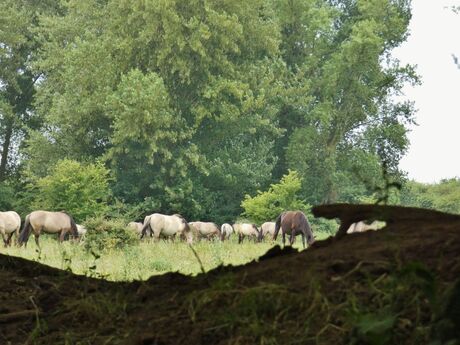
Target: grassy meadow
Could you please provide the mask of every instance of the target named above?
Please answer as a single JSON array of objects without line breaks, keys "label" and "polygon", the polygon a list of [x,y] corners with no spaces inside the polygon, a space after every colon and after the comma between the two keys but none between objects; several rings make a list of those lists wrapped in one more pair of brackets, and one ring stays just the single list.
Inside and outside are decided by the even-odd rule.
[{"label": "grassy meadow", "polygon": [[[40,240],[41,251],[36,246],[32,235],[30,238],[27,247],[12,246],[7,248],[1,247],[0,253],[24,258],[65,270],[70,270],[75,273],[117,281],[145,280],[151,276],[168,272],[179,272],[185,274],[196,274],[201,272],[201,265],[191,248],[184,242],[158,241],[160,242],[145,241],[120,249],[112,249],[96,253],[87,252],[83,244],[67,242],[59,244],[56,236],[41,235]],[[234,237],[228,241],[203,241],[194,243],[193,247],[202,264],[205,271],[210,270],[220,265],[238,265],[246,263],[259,257],[276,244],[270,241],[255,243],[246,239],[241,245],[236,242],[238,238]],[[326,238],[329,234],[316,232],[317,241]],[[300,235],[293,246],[298,249],[302,249]],[[280,237],[277,242],[281,244]]]}]

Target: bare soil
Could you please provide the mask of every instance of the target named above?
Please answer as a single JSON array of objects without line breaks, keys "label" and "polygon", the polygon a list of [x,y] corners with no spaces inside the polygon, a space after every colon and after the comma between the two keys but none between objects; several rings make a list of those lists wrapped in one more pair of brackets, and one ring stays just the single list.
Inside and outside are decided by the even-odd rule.
[{"label": "bare soil", "polygon": [[376,206],[331,205],[314,208],[315,215],[342,219],[343,228],[352,221],[363,219],[379,219],[387,222],[387,227],[382,230],[336,237],[317,243],[301,253],[291,249],[275,247],[257,261],[238,267],[227,266],[193,277],[172,273],[153,277],[145,282],[117,283],[76,275],[19,258],[0,255],[0,344],[430,344],[460,343],[460,282],[460,217],[426,210]]}]

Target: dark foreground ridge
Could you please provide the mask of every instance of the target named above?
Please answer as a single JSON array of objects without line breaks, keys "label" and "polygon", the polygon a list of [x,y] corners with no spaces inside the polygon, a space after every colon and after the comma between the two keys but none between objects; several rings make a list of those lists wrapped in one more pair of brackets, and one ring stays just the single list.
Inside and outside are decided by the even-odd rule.
[{"label": "dark foreground ridge", "polygon": [[387,227],[381,230],[349,235],[320,242],[303,252],[275,247],[256,262],[236,267],[220,267],[206,274],[190,277],[175,273],[152,277],[147,282],[115,283],[76,275],[19,258],[0,255],[0,344],[430,344],[443,344],[460,338],[460,259],[460,216],[410,208],[361,205],[329,205],[314,208],[315,215],[342,219],[343,224],[362,219],[378,219],[386,221]]}]

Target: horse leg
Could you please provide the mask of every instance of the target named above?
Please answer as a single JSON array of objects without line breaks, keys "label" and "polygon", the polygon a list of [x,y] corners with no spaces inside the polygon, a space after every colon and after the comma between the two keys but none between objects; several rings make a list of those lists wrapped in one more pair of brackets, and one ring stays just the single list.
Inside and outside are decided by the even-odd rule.
[{"label": "horse leg", "polygon": [[65,237],[67,231],[61,230],[59,237],[59,242],[62,243],[64,241]]},{"label": "horse leg", "polygon": [[282,228],[282,238],[283,248],[285,245],[285,239],[286,235],[285,237],[286,234]]},{"label": "horse leg", "polygon": [[35,242],[37,247],[40,249],[39,240],[39,234],[37,233],[38,234],[34,234]]},{"label": "horse leg", "polygon": [[242,243],[243,239],[243,235],[241,234],[242,233],[238,234],[239,238],[238,242],[239,244]]},{"label": "horse leg", "polygon": [[295,229],[291,229],[290,240],[289,238],[290,246],[292,246],[293,245],[295,237]]},{"label": "horse leg", "polygon": [[302,231],[301,233],[302,239],[303,248],[305,249],[306,245],[306,236],[305,232]]},{"label": "horse leg", "polygon": [[11,232],[8,237],[6,242],[7,244],[7,245],[11,246],[11,241],[12,237],[14,234],[14,232]]}]

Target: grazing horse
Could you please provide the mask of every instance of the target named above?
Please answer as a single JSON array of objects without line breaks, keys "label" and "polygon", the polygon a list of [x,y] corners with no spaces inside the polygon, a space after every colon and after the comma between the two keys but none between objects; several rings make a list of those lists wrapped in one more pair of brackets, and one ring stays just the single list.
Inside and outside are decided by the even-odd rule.
[{"label": "grazing horse", "polygon": [[214,238],[221,238],[221,232],[219,228],[215,223],[211,222],[206,222],[197,221],[193,222],[188,223],[192,228],[193,229],[195,234],[194,234],[199,241],[203,238],[210,240]]},{"label": "grazing horse", "polygon": [[141,231],[141,239],[150,231],[156,241],[160,240],[160,236],[167,237],[175,238],[176,235],[186,239],[189,244],[193,243],[193,238],[191,230],[188,224],[185,219],[181,216],[177,214],[171,215],[166,215],[155,213],[145,218],[145,222]]},{"label": "grazing horse", "polygon": [[39,237],[42,231],[53,234],[60,233],[59,240],[61,243],[65,238],[66,234],[70,232],[77,239],[79,235],[76,223],[70,215],[64,212],[53,212],[38,210],[40,211],[34,211],[26,216],[24,226],[19,237],[19,245],[27,244],[31,231],[33,231],[37,247],[39,247]]},{"label": "grazing horse", "polygon": [[260,228],[258,240],[259,242],[269,235],[272,235],[270,236],[272,239],[275,231],[275,222],[266,222],[262,224]]},{"label": "grazing horse", "polygon": [[243,223],[236,223],[238,224],[233,224],[233,227],[236,234],[238,234],[238,243],[242,243],[245,237],[247,236],[254,239],[255,242],[259,237],[259,231],[256,225],[255,224]]},{"label": "grazing horse", "polygon": [[359,222],[351,224],[348,230],[347,231],[348,235],[349,233],[364,232],[370,230],[377,230],[378,226],[378,221],[374,221],[370,224],[368,224],[363,221],[359,221]]},{"label": "grazing horse", "polygon": [[304,249],[305,247],[305,237],[309,246],[315,241],[311,227],[304,213],[300,211],[287,211],[280,214],[277,219],[275,225],[275,231],[273,237],[275,241],[280,228],[282,229],[282,236],[283,246],[285,243],[285,236],[286,234],[290,235],[290,245],[292,246],[295,238],[298,234],[302,234],[302,241]]},{"label": "grazing horse", "polygon": [[77,231],[79,239],[80,239],[84,240],[87,232],[87,230],[85,226],[78,224],[76,224],[77,228]]},{"label": "grazing horse", "polygon": [[19,236],[19,231],[21,223],[21,218],[16,212],[12,211],[8,211],[4,212],[0,212],[0,233],[3,239],[5,247],[11,244],[11,239],[14,233],[17,239]]},{"label": "grazing horse", "polygon": [[127,226],[129,229],[133,231],[140,236],[142,233],[142,231],[144,224],[140,222],[129,222]]},{"label": "grazing horse", "polygon": [[228,223],[224,223],[221,227],[221,239],[223,242],[226,238],[228,240],[233,233],[234,231],[233,227],[229,224]]}]

